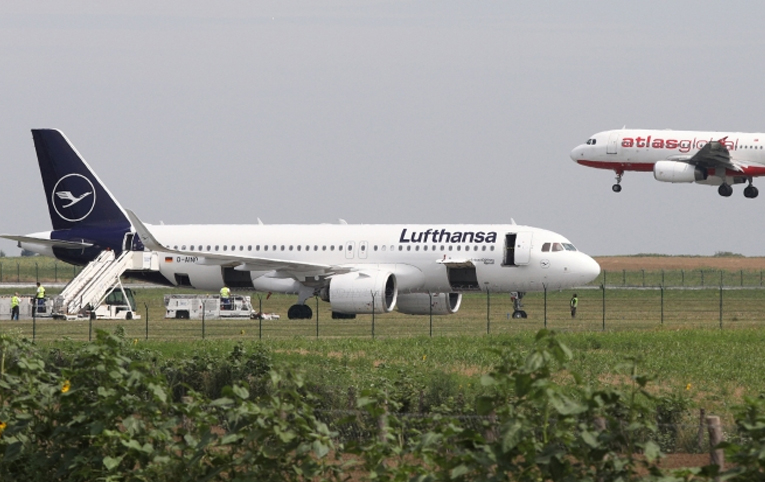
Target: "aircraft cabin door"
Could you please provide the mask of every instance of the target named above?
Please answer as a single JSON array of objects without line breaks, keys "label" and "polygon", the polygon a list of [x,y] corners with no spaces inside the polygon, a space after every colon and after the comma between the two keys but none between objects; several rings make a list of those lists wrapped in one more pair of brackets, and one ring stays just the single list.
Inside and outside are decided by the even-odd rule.
[{"label": "aircraft cabin door", "polygon": [[531,255],[531,248],[533,232],[520,232],[516,234],[515,249],[515,264],[520,266],[529,264]]},{"label": "aircraft cabin door", "polygon": [[503,262],[503,266],[521,266],[526,265],[530,262],[532,234],[531,232],[506,233],[505,240],[505,254]]},{"label": "aircraft cabin door", "polygon": [[353,259],[354,257],[354,253],[355,243],[351,241],[345,243],[345,257],[348,259]]},{"label": "aircraft cabin door", "polygon": [[607,154],[617,154],[617,148],[619,135],[619,131],[614,131],[610,133],[607,145]]},{"label": "aircraft cabin door", "polygon": [[368,242],[366,241],[363,241],[359,242],[359,258],[364,259],[368,258],[367,257]]}]

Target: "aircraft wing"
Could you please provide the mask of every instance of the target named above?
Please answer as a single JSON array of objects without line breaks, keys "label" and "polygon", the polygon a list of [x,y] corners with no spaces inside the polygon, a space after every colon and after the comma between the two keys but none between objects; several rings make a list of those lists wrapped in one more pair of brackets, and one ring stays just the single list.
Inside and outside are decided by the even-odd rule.
[{"label": "aircraft wing", "polygon": [[172,249],[160,243],[134,213],[130,210],[126,210],[130,220],[145,247],[153,251],[166,252],[186,256],[194,256],[198,258],[197,264],[234,267],[241,271],[277,271],[302,280],[307,276],[319,276],[323,277],[352,271],[352,268],[318,263],[313,263],[248,256],[181,250]]},{"label": "aircraft wing", "polygon": [[685,156],[681,157],[673,157],[668,159],[686,162],[693,165],[706,168],[717,168],[717,167],[729,169],[734,171],[743,172],[742,165],[731,158],[730,153],[724,143],[725,138],[718,141],[712,141],[706,144],[696,153],[690,157]]},{"label": "aircraft wing", "polygon": [[93,243],[73,241],[35,237],[31,236],[0,234],[0,238],[3,238],[19,242],[59,248],[74,249],[84,249],[93,246]]}]

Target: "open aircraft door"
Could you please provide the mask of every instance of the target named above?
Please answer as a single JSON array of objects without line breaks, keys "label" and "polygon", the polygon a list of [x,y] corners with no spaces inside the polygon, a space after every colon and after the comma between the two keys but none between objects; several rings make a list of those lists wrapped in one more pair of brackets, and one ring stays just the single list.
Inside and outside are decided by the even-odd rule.
[{"label": "open aircraft door", "polygon": [[519,232],[516,236],[515,259],[515,264],[520,266],[529,264],[531,255],[531,248],[533,232]]},{"label": "open aircraft door", "polygon": [[503,266],[520,266],[527,265],[530,261],[531,254],[532,232],[519,232],[517,233],[508,233],[505,237],[505,254],[503,262]]}]

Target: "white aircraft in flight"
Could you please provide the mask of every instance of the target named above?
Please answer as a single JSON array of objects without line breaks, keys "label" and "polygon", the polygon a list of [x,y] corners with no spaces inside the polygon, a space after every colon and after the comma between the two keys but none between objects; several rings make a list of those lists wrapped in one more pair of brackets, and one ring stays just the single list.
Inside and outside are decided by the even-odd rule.
[{"label": "white aircraft in flight", "polygon": [[621,129],[596,133],[585,143],[573,149],[570,156],[577,163],[585,166],[616,171],[616,182],[612,188],[614,192],[620,192],[622,177],[625,171],[653,172],[657,181],[677,183],[696,183],[717,186],[719,195],[727,197],[732,194],[734,184],[748,183],[743,192],[746,198],[758,197],[758,189],[752,185],[752,178],[765,175],[765,134],[757,133],[685,131],[631,129]]},{"label": "white aircraft in flight", "polygon": [[[20,247],[75,264],[86,264],[107,248],[117,252],[148,249],[159,254],[159,271],[133,271],[127,275],[161,284],[217,291],[223,286],[267,292],[297,294],[297,303],[289,309],[288,318],[311,319],[313,310],[304,302],[315,295],[330,303],[333,314],[340,318],[397,310],[409,314],[451,314],[458,310],[464,292],[518,293],[516,300],[529,291],[557,290],[585,285],[600,275],[600,267],[592,258],[576,249],[567,238],[548,230],[513,224],[458,225],[452,224],[338,225],[144,225],[132,211],[124,210],[64,135],[55,129],[32,130],[53,230],[25,235],[1,235],[17,241]],[[526,317],[518,304],[514,317]]]}]

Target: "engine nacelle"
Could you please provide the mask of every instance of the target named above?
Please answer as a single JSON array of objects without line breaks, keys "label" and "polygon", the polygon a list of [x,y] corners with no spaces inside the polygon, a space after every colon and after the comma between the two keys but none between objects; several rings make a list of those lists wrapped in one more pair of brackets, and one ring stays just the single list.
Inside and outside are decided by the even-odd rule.
[{"label": "engine nacelle", "polygon": [[679,183],[689,183],[702,181],[707,178],[707,174],[706,170],[684,162],[672,161],[657,161],[654,165],[654,176],[656,180],[664,182]]},{"label": "engine nacelle", "polygon": [[396,305],[398,294],[396,276],[390,272],[373,270],[348,273],[333,277],[330,281],[328,290],[323,291],[322,298],[330,303],[333,311],[348,314],[356,314],[387,313],[392,311]]},{"label": "engine nacelle", "polygon": [[[418,293],[414,294],[400,294],[397,301],[397,309],[400,313],[415,315],[427,315],[431,313],[431,297],[426,293]],[[447,315],[456,313],[460,308],[462,297],[462,293],[436,293],[432,295],[432,314],[437,315]]]}]

